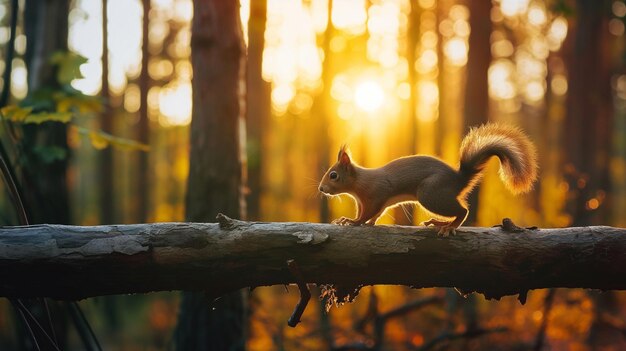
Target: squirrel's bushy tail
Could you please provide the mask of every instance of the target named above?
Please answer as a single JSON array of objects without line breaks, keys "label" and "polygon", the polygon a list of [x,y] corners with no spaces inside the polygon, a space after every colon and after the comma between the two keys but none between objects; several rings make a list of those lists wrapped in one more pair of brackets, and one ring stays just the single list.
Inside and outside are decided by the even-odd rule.
[{"label": "squirrel's bushy tail", "polygon": [[491,156],[497,156],[500,161],[500,177],[510,191],[514,193],[521,193],[529,191],[537,177],[537,160],[535,147],[522,130],[516,127],[493,124],[487,124],[476,128],[472,128],[463,140],[460,149],[460,165],[459,172],[467,180],[466,191],[470,191],[480,179],[480,174]]}]

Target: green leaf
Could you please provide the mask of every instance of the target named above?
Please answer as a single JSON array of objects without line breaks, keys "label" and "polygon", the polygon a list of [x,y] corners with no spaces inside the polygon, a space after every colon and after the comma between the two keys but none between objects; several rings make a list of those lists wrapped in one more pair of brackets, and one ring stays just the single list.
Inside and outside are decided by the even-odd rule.
[{"label": "green leaf", "polygon": [[63,95],[57,97],[57,111],[62,112],[67,112],[74,111],[80,114],[95,113],[101,112],[103,108],[103,104],[100,98],[92,96],[81,94],[77,94],[69,96]]},{"label": "green leaf", "polygon": [[50,57],[50,62],[57,67],[57,81],[62,85],[70,84],[72,80],[83,78],[82,74],[80,72],[80,66],[88,61],[85,57],[69,51],[60,51],[55,53]]},{"label": "green leaf", "polygon": [[44,112],[40,112],[42,113],[31,114],[27,116],[22,122],[26,124],[40,124],[44,122],[51,122],[49,121],[57,122],[66,123],[70,122],[72,117],[72,113],[68,112],[50,112],[52,113]]},{"label": "green leaf", "polygon": [[55,161],[64,160],[67,156],[67,149],[59,146],[43,146],[39,145],[34,147],[33,151],[41,158],[44,163],[51,163]]},{"label": "green leaf", "polygon": [[15,122],[23,122],[32,111],[32,107],[20,107],[16,105],[9,105],[0,109],[0,113],[2,117],[10,121]]},{"label": "green leaf", "polygon": [[99,130],[93,131],[83,127],[76,126],[77,131],[82,135],[88,137],[93,147],[100,150],[110,146],[112,146],[118,149],[128,151],[142,151],[146,152],[150,149],[148,145],[129,139],[114,136]]},{"label": "green leaf", "polygon": [[109,140],[108,140],[99,133],[94,131],[90,131],[88,134],[89,137],[92,145],[95,149],[101,150],[109,146],[110,145]]},{"label": "green leaf", "polygon": [[73,116],[71,112],[44,112],[32,113],[34,107],[20,107],[16,105],[10,105],[0,109],[2,117],[14,123],[31,124],[40,124],[44,122],[57,122],[66,123],[70,122]]}]

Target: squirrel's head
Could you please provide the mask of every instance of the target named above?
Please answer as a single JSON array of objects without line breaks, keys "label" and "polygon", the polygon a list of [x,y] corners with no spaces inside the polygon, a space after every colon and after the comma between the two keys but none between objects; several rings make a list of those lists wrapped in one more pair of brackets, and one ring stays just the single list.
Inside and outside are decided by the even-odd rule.
[{"label": "squirrel's head", "polygon": [[319,186],[320,193],[321,192],[328,195],[335,195],[349,192],[354,182],[355,170],[347,151],[346,145],[343,145],[340,149],[336,163],[327,170],[322,179]]}]

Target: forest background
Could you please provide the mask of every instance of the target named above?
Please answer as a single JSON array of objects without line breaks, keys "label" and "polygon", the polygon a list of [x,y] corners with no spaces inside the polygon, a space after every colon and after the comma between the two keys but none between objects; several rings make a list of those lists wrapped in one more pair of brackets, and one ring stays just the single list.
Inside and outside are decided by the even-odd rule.
[{"label": "forest background", "polygon": [[[624,1],[503,0],[487,1],[417,0],[242,0],[238,10],[243,44],[247,50],[244,100],[246,173],[246,220],[323,222],[355,212],[352,200],[320,197],[316,185],[341,144],[348,143],[355,161],[367,167],[379,166],[394,158],[415,153],[433,154],[455,165],[461,138],[470,127],[490,121],[520,125],[538,146],[541,175],[533,193],[516,198],[508,193],[498,178],[496,161],[490,162],[483,183],[471,196],[472,212],[467,225],[491,226],[510,216],[520,226],[558,227],[588,225],[626,226],[626,56],[624,35],[626,8]],[[213,0],[92,0],[8,1],[0,1],[1,94],[3,158],[10,166],[21,191],[30,223],[100,224],[179,221],[190,219],[185,207],[190,163],[190,125],[197,101],[193,100],[192,78],[200,66],[192,60],[194,10],[211,8]],[[364,288],[355,302],[323,313],[323,302],[313,300],[297,329],[285,325],[298,294],[279,286],[254,289],[244,304],[248,317],[237,326],[247,330],[241,343],[251,350],[368,348],[373,349],[420,349],[450,347],[457,349],[589,349],[599,346],[617,350],[626,347],[626,294],[568,289],[532,291],[523,307],[513,296],[492,302],[476,294],[463,299],[454,290],[377,286]],[[101,297],[78,302],[104,349],[163,349],[181,345],[176,329],[181,303],[181,292]],[[24,327],[9,300],[0,300],[0,349],[32,349]],[[61,305],[52,308],[56,319],[64,321],[57,335],[68,349],[84,347],[77,323]],[[0,199],[0,225],[25,224],[5,182]],[[417,224],[428,217],[419,209],[390,210],[378,223]]]}]

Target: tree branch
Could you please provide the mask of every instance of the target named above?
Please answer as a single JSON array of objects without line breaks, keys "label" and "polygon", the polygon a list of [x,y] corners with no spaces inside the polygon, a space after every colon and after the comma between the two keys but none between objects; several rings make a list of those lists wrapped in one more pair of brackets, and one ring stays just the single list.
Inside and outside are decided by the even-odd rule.
[{"label": "tree branch", "polygon": [[222,217],[219,223],[167,223],[84,227],[57,225],[43,225],[0,228],[0,297],[50,297],[58,299],[78,299],[101,295],[139,293],[167,290],[185,290],[206,291],[216,297],[239,288],[293,283],[297,280],[284,263],[296,257],[301,274],[310,283],[355,286],[379,284],[396,284],[414,287],[455,287],[464,292],[475,291],[496,299],[531,289],[559,287],[625,290],[626,284],[626,229],[607,227],[584,227],[507,232],[500,228],[460,228],[455,237],[437,237],[435,228],[388,226],[346,227],[326,224],[245,222]]},{"label": "tree branch", "polygon": [[302,315],[311,297],[311,294],[295,260],[287,260],[287,265],[290,271],[294,276],[296,278],[296,282],[300,292],[300,299],[287,323],[291,327],[295,327],[300,321]]}]

